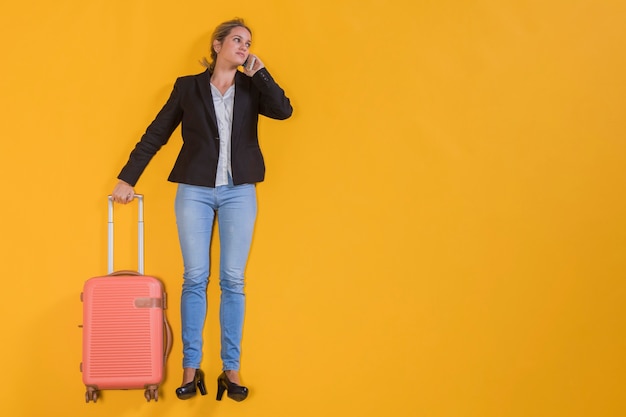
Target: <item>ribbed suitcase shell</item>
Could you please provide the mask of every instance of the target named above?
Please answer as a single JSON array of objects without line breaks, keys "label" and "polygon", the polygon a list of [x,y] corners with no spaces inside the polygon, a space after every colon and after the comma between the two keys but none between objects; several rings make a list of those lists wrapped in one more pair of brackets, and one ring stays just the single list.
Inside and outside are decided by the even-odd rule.
[{"label": "ribbed suitcase shell", "polygon": [[147,276],[120,275],[91,278],[85,282],[83,293],[83,356],[82,371],[84,384],[95,389],[123,389],[144,388],[150,385],[158,385],[163,377],[163,339],[163,319],[164,292],[161,282],[155,278]]}]

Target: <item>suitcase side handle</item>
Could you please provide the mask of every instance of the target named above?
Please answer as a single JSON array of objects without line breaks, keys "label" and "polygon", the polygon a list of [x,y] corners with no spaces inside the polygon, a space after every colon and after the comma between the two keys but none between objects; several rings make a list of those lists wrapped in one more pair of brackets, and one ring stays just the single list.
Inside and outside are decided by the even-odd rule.
[{"label": "suitcase side handle", "polygon": [[[139,275],[144,275],[144,218],[143,214],[144,210],[143,198],[143,194],[135,194],[134,196],[138,201],[138,271]],[[108,274],[112,274],[114,269],[114,204],[112,195],[108,195],[108,267],[107,265]]]},{"label": "suitcase side handle", "polygon": [[164,367],[167,363],[167,361],[172,349],[173,341],[173,333],[164,311],[163,315],[165,335],[164,354],[163,360],[164,362]]}]

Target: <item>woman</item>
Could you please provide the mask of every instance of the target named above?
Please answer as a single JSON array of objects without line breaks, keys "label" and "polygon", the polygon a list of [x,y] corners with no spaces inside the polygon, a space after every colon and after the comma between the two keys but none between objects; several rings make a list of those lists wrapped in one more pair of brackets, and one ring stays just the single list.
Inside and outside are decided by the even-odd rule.
[{"label": "woman", "polygon": [[[255,183],[264,180],[265,167],[257,136],[258,114],[275,119],[286,119],[293,113],[290,102],[258,57],[250,53],[251,31],[240,18],[221,23],[212,34],[211,61],[203,60],[206,71],[197,75],[178,78],[168,100],[131,153],[128,161],[118,176],[119,181],[111,194],[115,202],[126,204],[134,198],[134,186],[155,153],[166,143],[177,126],[182,123],[183,145],[168,179],[178,184],[175,205],[176,220],[184,266],[181,312],[183,351],[183,384],[175,391],[179,399],[195,397],[197,387],[202,395],[206,394],[204,374],[200,368],[202,358],[203,330],[207,306],[206,292],[210,270],[209,257],[213,220],[217,213],[220,242],[220,311],[222,372],[218,379],[217,399],[221,400],[224,391],[232,400],[241,401],[247,397],[248,389],[241,385],[239,374],[240,349],[244,314],[244,276],[257,212]],[[237,69],[246,62],[242,72]]]}]

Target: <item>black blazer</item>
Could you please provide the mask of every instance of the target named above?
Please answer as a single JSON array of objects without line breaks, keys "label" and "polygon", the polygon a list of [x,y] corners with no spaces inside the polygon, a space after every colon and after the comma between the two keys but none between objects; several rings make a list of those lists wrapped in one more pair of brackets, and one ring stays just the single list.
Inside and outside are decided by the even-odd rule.
[{"label": "black blazer", "polygon": [[[146,131],[131,153],[128,161],[117,177],[134,186],[156,152],[166,143],[177,126],[182,123],[183,145],[168,180],[173,182],[204,186],[214,187],[220,146],[217,122],[210,85],[211,73],[207,70],[201,74],[181,77],[177,79],[170,97]],[[266,69],[262,68],[250,77],[238,71],[235,77],[235,93],[231,142],[231,164],[234,185],[264,181],[265,167],[257,136],[258,114],[275,119],[285,119],[291,116],[292,108],[290,101]]]}]

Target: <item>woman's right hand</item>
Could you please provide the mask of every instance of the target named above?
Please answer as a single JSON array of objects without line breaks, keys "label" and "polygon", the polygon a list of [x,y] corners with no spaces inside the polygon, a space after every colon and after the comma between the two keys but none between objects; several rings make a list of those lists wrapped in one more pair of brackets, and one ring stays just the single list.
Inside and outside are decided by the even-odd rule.
[{"label": "woman's right hand", "polygon": [[113,201],[117,203],[126,204],[133,200],[135,195],[133,187],[129,184],[122,180],[120,180],[114,188],[112,195]]}]

